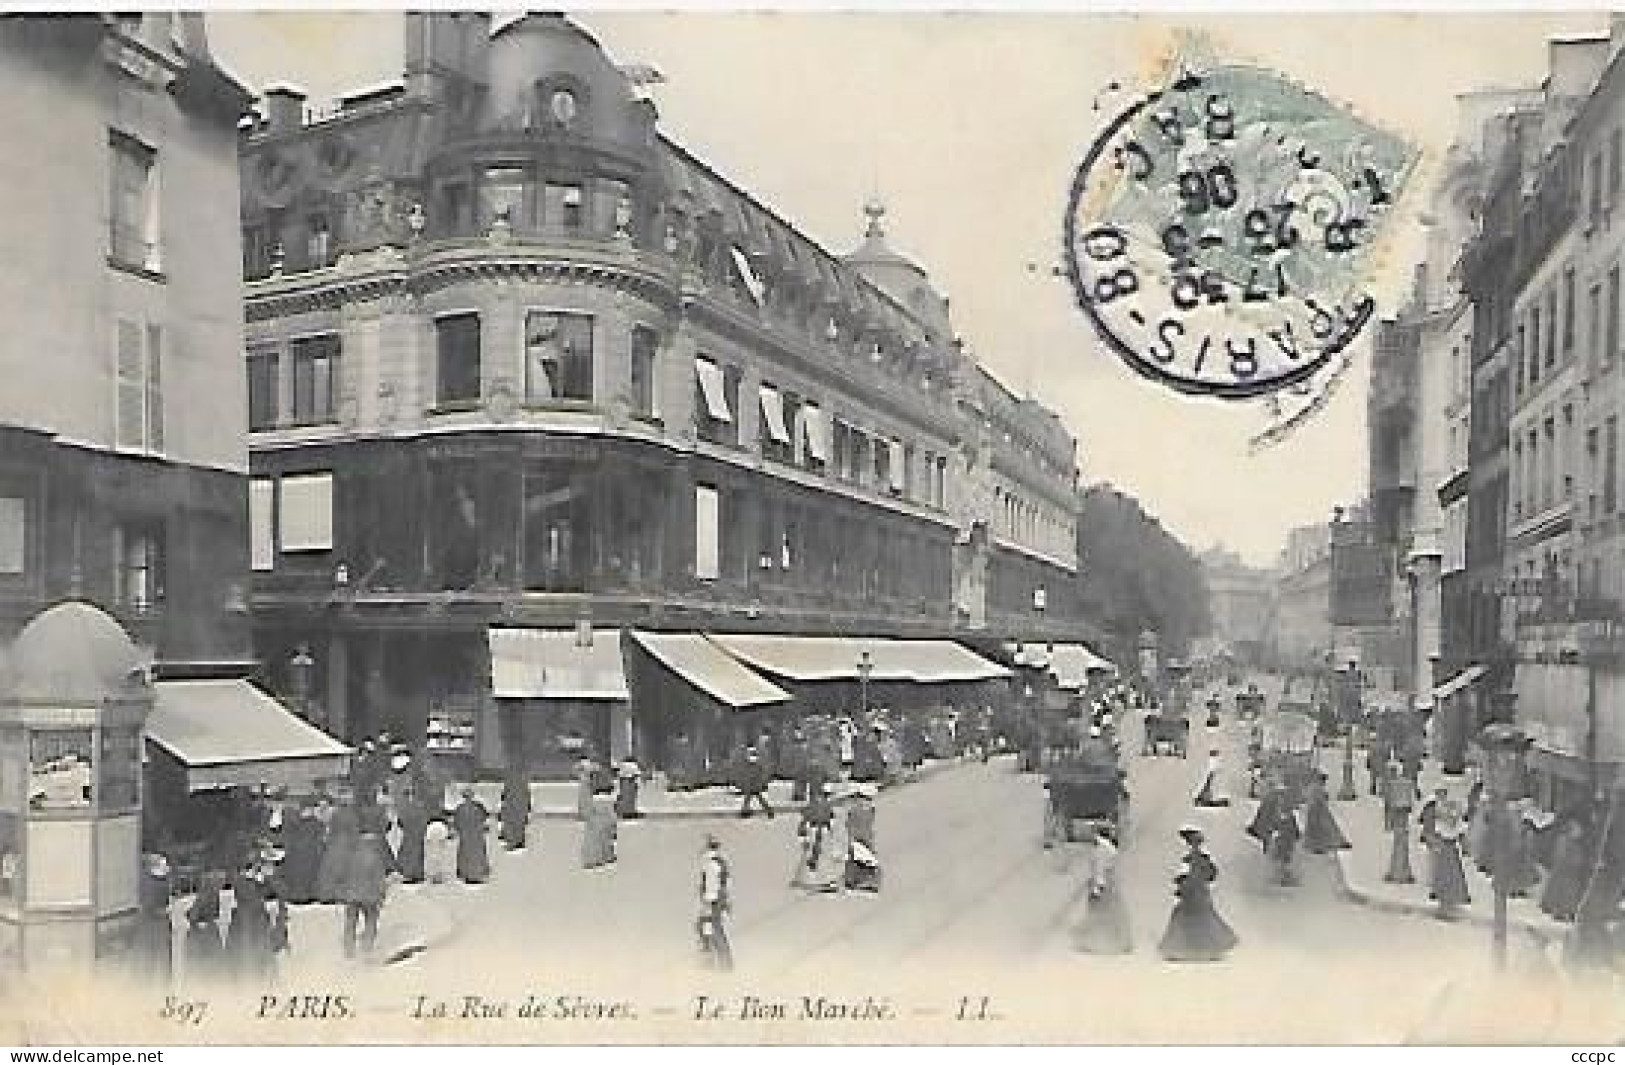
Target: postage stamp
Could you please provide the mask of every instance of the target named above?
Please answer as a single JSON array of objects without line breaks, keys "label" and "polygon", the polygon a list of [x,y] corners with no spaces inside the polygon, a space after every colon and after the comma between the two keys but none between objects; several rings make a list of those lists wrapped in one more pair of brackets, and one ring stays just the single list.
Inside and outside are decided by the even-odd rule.
[{"label": "postage stamp", "polygon": [[1190,48],[1178,57],[1164,83],[1113,114],[1078,166],[1065,219],[1065,263],[1077,302],[1110,348],[1139,373],[1181,391],[1235,399],[1261,396],[1308,382],[1361,333],[1377,309],[1364,283],[1376,246],[1418,158],[1414,147],[1271,70],[1219,61]]}]

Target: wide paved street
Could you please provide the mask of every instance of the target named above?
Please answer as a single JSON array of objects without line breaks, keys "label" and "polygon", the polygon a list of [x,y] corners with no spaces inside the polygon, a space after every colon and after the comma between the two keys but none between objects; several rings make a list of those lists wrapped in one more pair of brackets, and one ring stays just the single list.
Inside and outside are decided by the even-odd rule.
[{"label": "wide paved street", "polygon": [[[834,990],[844,1002],[872,992],[915,1024],[950,1024],[956,1039],[1199,1040],[1234,1038],[1389,1042],[1456,1034],[1494,1000],[1480,985],[1489,947],[1485,930],[1365,909],[1338,897],[1330,858],[1305,857],[1304,884],[1292,890],[1271,886],[1257,845],[1241,831],[1253,807],[1244,797],[1240,731],[1221,729],[1233,808],[1198,812],[1191,806],[1209,733],[1195,729],[1190,758],[1131,758],[1132,813],[1119,874],[1135,925],[1136,954],[1118,959],[1073,953],[1066,936],[1081,875],[1080,855],[1040,847],[1041,779],[1016,773],[1011,759],[962,766],[881,797],[878,840],[888,879],[881,895],[810,896],[789,888],[796,818],[624,824],[618,865],[586,872],[575,863],[580,827],[555,821],[533,826],[531,847],[521,854],[498,853],[496,879],[486,887],[452,891],[459,931],[450,942],[363,979],[392,987],[478,989],[511,995],[518,977],[553,991],[600,991],[655,1004],[659,1019],[686,1020],[697,990],[712,986],[731,1012],[745,994],[767,1001]],[[1181,847],[1175,832],[1195,817],[1222,869],[1215,898],[1243,941],[1228,961],[1211,965],[1169,966],[1155,951],[1172,902],[1171,881]],[[707,830],[719,834],[733,863],[736,908],[731,928],[739,969],[726,978],[698,970],[691,933],[699,847]],[[1522,992],[1516,1033],[1555,1022]],[[688,1029],[688,1038],[743,1039],[771,1034],[766,1028]],[[997,1022],[954,1021],[964,995],[975,1015],[985,994]]]}]

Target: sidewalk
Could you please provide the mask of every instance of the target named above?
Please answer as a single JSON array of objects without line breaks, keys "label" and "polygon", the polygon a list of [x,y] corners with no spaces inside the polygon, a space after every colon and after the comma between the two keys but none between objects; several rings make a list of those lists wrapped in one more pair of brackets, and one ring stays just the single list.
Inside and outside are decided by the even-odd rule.
[{"label": "sidewalk", "polygon": [[[1385,830],[1382,799],[1369,794],[1369,777],[1363,767],[1363,753],[1357,751],[1356,784],[1361,793],[1357,801],[1336,801],[1341,781],[1341,757],[1328,771],[1333,794],[1332,811],[1353,846],[1337,854],[1343,892],[1351,901],[1389,912],[1434,916],[1437,906],[1429,900],[1427,851],[1418,841],[1419,828],[1413,815],[1409,828],[1410,860],[1415,882],[1410,884],[1389,883],[1386,879],[1392,852],[1392,835]],[[1570,926],[1551,918],[1538,908],[1538,888],[1529,897],[1508,899],[1509,929],[1520,930],[1546,941],[1561,940]],[[1471,901],[1459,910],[1457,919],[1485,927],[1493,926],[1494,893],[1491,879],[1479,870],[1473,857],[1464,854],[1463,862]],[[1449,785],[1453,794],[1462,794],[1466,785],[1461,778],[1444,777],[1431,767],[1423,770],[1421,795],[1430,795],[1435,786]]]},{"label": "sidewalk", "polygon": [[[737,788],[714,786],[682,791],[667,791],[664,774],[658,772],[652,780],[644,782],[639,791],[638,807],[645,820],[688,819],[709,819],[737,816],[742,800]],[[577,784],[571,780],[532,783],[532,818],[577,820]],[[897,783],[884,786],[884,791],[924,780],[966,763],[964,758],[929,759]],[[799,812],[805,803],[792,800],[793,786],[790,781],[776,780],[769,785],[768,802],[777,811]],[[479,799],[494,815],[499,808],[502,785],[496,781],[472,784]],[[856,785],[836,781],[834,801],[838,804],[850,798]]]}]

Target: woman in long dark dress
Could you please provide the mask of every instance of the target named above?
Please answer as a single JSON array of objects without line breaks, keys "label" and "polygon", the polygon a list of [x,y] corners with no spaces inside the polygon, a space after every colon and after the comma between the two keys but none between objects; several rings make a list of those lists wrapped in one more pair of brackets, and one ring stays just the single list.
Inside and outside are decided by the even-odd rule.
[{"label": "woman in long dark dress", "polygon": [[1238,937],[1216,911],[1211,894],[1211,884],[1218,878],[1217,866],[1203,849],[1204,836],[1197,829],[1185,829],[1180,834],[1189,848],[1183,860],[1183,869],[1175,879],[1177,901],[1159,946],[1162,957],[1170,961],[1221,961],[1238,943]]},{"label": "woman in long dark dress", "polygon": [[316,901],[319,896],[318,883],[323,854],[323,844],[326,830],[309,804],[302,806],[297,816],[284,828],[283,836],[285,855],[281,871],[284,900],[290,904],[301,905]]},{"label": "woman in long dark dress", "polygon": [[525,848],[532,803],[528,777],[520,773],[511,773],[505,783],[499,810],[500,829],[500,840],[509,851]]},{"label": "woman in long dark dress", "polygon": [[1571,821],[1563,830],[1556,843],[1550,873],[1541,896],[1539,905],[1543,912],[1561,921],[1574,921],[1591,869],[1591,860],[1587,852],[1585,827],[1581,822]]},{"label": "woman in long dark dress", "polygon": [[408,790],[395,813],[401,835],[396,861],[403,882],[413,884],[421,883],[425,878],[425,840],[429,819],[428,812],[414,791]]},{"label": "woman in long dark dress", "polygon": [[472,788],[465,788],[462,793],[463,798],[453,815],[453,825],[457,838],[457,876],[464,882],[470,884],[484,884],[489,878],[491,869],[486,845],[485,828],[489,815],[488,811],[476,798]]},{"label": "woman in long dark dress", "polygon": [[1348,849],[1352,846],[1339,826],[1331,810],[1326,775],[1317,771],[1307,790],[1304,829],[1304,845],[1312,854],[1324,854],[1338,850]]},{"label": "woman in long dark dress", "polygon": [[139,893],[139,913],[137,929],[138,951],[142,975],[169,984],[173,969],[173,928],[171,922],[171,879],[169,862],[163,855],[154,853],[146,855]]},{"label": "woman in long dark dress", "polygon": [[1438,905],[1437,916],[1445,920],[1453,917],[1459,907],[1471,902],[1462,859],[1462,838],[1466,830],[1459,809],[1451,807],[1440,817],[1430,838],[1430,899]]}]

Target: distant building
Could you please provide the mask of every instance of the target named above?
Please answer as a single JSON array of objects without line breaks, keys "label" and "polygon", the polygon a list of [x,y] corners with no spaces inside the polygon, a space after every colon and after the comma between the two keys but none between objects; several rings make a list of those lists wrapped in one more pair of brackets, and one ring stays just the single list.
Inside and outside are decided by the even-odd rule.
[{"label": "distant building", "polygon": [[1199,559],[1208,591],[1213,626],[1212,635],[1220,645],[1247,659],[1258,660],[1267,648],[1275,590],[1273,573],[1246,565],[1238,554],[1221,547],[1216,547],[1202,554]]},{"label": "distant building", "polygon": [[8,221],[0,230],[0,308],[7,326],[0,361],[0,647],[43,607],[66,598],[86,598],[112,614],[138,643],[169,665],[246,661],[249,655],[246,416],[241,358],[243,331],[239,262],[237,123],[250,100],[211,60],[201,15],[136,14],[0,18],[0,183],[6,191]]},{"label": "distant building", "polygon": [[1329,525],[1322,523],[1296,528],[1290,532],[1276,567],[1274,609],[1271,625],[1273,657],[1285,669],[1324,668],[1326,654],[1333,648],[1333,632],[1330,615],[1331,593],[1331,546]]}]

